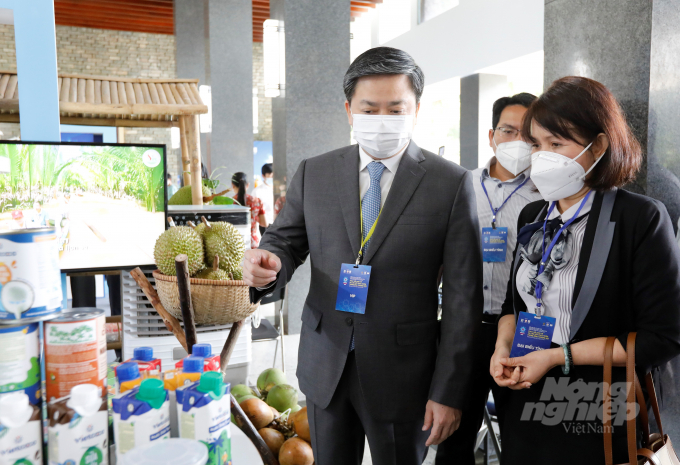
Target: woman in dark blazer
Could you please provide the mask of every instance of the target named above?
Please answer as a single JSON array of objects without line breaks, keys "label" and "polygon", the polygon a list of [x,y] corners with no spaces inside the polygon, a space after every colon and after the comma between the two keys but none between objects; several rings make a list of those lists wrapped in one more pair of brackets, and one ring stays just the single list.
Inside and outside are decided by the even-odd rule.
[{"label": "woman in dark blazer", "polygon": [[[643,157],[615,98],[602,84],[584,77],[568,77],[555,81],[545,93],[532,104],[525,116],[523,132],[534,148],[531,177],[545,200],[527,205],[519,216],[518,242],[506,299],[500,319],[496,348],[489,370],[498,384],[509,388],[505,423],[501,427],[503,443],[502,464],[605,464],[601,405],[605,338],[616,335],[613,376],[613,437],[614,463],[627,462],[625,412],[625,349],[628,332],[637,332],[636,361],[639,376],[680,354],[680,254],[666,208],[657,201],[619,188],[633,180]],[[551,348],[510,359],[510,353],[520,311],[556,318]]]}]

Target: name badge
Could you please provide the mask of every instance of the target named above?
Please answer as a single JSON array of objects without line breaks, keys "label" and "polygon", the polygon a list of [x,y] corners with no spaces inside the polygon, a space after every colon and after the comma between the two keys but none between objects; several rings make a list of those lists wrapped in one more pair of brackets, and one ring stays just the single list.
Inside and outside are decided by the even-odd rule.
[{"label": "name badge", "polygon": [[512,345],[510,357],[520,357],[534,351],[548,349],[551,345],[556,319],[548,316],[540,316],[526,312],[520,312]]},{"label": "name badge", "polygon": [[338,291],[335,310],[359,314],[365,314],[366,305],[369,285],[371,272],[371,266],[348,264],[342,264],[338,288]]},{"label": "name badge", "polygon": [[506,258],[507,247],[508,227],[497,227],[496,229],[489,227],[484,227],[482,230],[482,240],[483,262],[504,262]]}]

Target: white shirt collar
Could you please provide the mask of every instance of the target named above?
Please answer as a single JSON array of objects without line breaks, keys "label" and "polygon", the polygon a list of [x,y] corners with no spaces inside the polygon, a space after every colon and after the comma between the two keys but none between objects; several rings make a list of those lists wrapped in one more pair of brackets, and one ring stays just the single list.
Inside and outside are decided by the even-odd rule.
[{"label": "white shirt collar", "polygon": [[[580,206],[582,201],[581,201],[570,207],[570,208],[560,215],[560,214],[556,206],[551,213],[548,218],[549,220],[561,216],[562,221],[565,222],[572,218],[576,213]],[[592,207],[596,193],[593,191],[590,195],[588,199],[579,213],[579,217],[589,213]]]},{"label": "white shirt collar", "polygon": [[[503,182],[502,183],[512,184],[516,182],[519,183],[523,182],[527,177],[530,177],[531,167],[530,167],[518,175],[514,178]],[[487,177],[493,179],[497,178],[491,178],[490,171],[491,166],[498,162],[495,156],[488,160],[484,167],[482,172],[485,178]]]},{"label": "white shirt collar", "polygon": [[394,156],[387,159],[377,160],[374,159],[367,154],[361,146],[359,146],[360,160],[359,170],[360,172],[364,170],[370,162],[374,161],[378,161],[382,162],[385,166],[392,174],[396,174],[400,161],[408,147],[409,143]]}]

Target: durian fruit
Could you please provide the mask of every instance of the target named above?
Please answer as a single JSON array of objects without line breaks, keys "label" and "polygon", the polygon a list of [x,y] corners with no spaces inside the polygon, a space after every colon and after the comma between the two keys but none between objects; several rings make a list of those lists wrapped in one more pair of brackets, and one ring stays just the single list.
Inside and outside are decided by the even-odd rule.
[{"label": "durian fruit", "polygon": [[187,226],[179,226],[170,228],[160,235],[156,242],[154,249],[154,259],[159,270],[165,275],[176,276],[175,259],[178,254],[186,254],[188,257],[188,264],[189,274],[192,275],[198,271],[205,267],[203,242],[200,235],[191,228]]},{"label": "durian fruit", "polygon": [[[192,205],[192,193],[191,186],[184,186],[177,191],[168,201],[168,205]],[[202,197],[208,197],[212,195],[211,190],[207,187],[203,185],[202,188]]]},{"label": "durian fruit", "polygon": [[208,275],[213,272],[213,270],[209,268],[204,268],[200,270],[199,270],[196,274],[192,275],[192,278],[203,279],[208,279]]},{"label": "durian fruit", "polygon": [[205,245],[206,261],[209,266],[213,265],[214,257],[219,255],[219,269],[232,274],[234,280],[242,280],[242,262],[244,257],[245,247],[242,235],[232,224],[225,222],[209,222],[203,217],[204,228],[202,231]]},{"label": "durian fruit", "polygon": [[211,272],[207,274],[205,279],[216,280],[232,280],[232,274],[220,269],[219,268],[219,257],[220,256],[216,255],[213,261],[213,268]]}]

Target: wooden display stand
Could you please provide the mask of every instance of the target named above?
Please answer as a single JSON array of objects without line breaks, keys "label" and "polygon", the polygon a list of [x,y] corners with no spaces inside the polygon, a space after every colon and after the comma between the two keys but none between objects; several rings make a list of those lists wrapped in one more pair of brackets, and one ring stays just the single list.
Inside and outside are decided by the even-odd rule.
[{"label": "wooden display stand", "polygon": [[[190,285],[186,255],[181,254],[176,257],[176,268],[178,279],[178,284],[184,329],[180,325],[179,321],[164,308],[155,290],[145,276],[140,268],[135,268],[130,273],[144,293],[154,308],[162,318],[168,330],[172,332],[186,351],[191,354],[196,338],[196,333],[193,310],[191,302]],[[254,444],[260,454],[265,465],[279,465],[278,459],[274,455],[264,441],[254,426],[243,411],[233,395],[231,395],[231,409],[238,426]],[[231,329],[220,355],[220,367],[224,374],[244,322],[243,320],[232,324]]]}]

